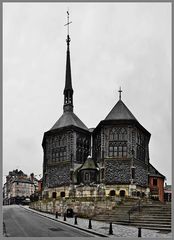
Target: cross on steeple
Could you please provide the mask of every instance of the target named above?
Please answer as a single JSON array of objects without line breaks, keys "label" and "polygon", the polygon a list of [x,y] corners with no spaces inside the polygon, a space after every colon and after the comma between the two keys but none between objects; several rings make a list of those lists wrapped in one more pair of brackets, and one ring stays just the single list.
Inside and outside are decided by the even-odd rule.
[{"label": "cross on steeple", "polygon": [[121,100],[121,92],[122,94],[121,86],[118,92],[119,92],[119,100]]},{"label": "cross on steeple", "polygon": [[68,45],[70,41],[69,32],[69,26],[72,22],[73,21],[69,22],[69,11],[67,11],[67,23],[63,26],[67,26],[67,41]]}]

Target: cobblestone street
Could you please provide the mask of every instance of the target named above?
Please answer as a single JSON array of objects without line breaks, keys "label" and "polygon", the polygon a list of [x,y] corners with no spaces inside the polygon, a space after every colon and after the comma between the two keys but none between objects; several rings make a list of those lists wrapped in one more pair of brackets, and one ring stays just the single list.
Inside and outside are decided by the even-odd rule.
[{"label": "cobblestone street", "polygon": [[[109,235],[109,224],[104,222],[97,221],[93,221],[92,219],[92,229],[89,230],[92,232],[97,232],[107,236],[108,237],[112,238],[119,237],[125,237],[132,238],[138,237],[138,228],[134,227],[125,226],[114,224],[112,224],[113,230],[113,235]],[[46,213],[39,212],[29,208],[28,206],[25,206],[26,209],[30,211],[37,212],[35,213],[40,214],[46,217],[48,217],[64,223],[72,225],[77,227],[80,228],[88,230],[89,223],[89,219],[77,218],[77,225],[74,225],[74,218],[66,218],[66,223],[64,220],[62,216],[58,216],[58,219],[56,219],[54,215]],[[141,233],[141,237],[146,238],[172,238],[172,233],[162,233],[156,230],[142,229]]]}]

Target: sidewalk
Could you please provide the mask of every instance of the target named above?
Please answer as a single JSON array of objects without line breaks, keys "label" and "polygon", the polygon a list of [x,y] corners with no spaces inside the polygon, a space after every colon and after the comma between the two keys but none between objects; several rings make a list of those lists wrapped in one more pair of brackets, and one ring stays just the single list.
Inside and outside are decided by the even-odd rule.
[{"label": "sidewalk", "polygon": [[[114,235],[109,235],[109,224],[104,222],[97,221],[91,220],[92,225],[92,229],[88,229],[89,223],[89,219],[77,218],[77,225],[74,224],[74,218],[66,218],[66,221],[64,221],[63,217],[60,216],[56,219],[54,215],[47,213],[40,212],[29,208],[28,206],[20,206],[25,208],[26,210],[31,211],[37,214],[39,214],[45,217],[47,217],[56,221],[58,221],[76,228],[95,234],[100,237],[107,237],[111,238],[122,237],[134,238],[138,237],[138,228],[134,227],[118,225],[116,224],[112,224],[113,234]],[[171,238],[172,240],[172,233],[160,233],[159,231],[155,230],[142,229],[141,232],[141,237],[146,238]]]}]

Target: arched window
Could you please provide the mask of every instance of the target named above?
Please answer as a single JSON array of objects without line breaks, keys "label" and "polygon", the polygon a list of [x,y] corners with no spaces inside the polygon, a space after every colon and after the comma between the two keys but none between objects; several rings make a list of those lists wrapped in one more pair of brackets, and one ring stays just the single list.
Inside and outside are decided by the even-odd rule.
[{"label": "arched window", "polygon": [[109,134],[109,139],[112,141],[126,141],[127,139],[127,132],[126,128],[115,128],[111,129],[111,130]]},{"label": "arched window", "polygon": [[140,197],[140,191],[137,191],[137,197]]},{"label": "arched window", "polygon": [[113,128],[110,132],[109,135],[109,139],[112,140],[118,140],[118,132],[117,128]]},{"label": "arched window", "polygon": [[52,198],[56,198],[57,194],[56,192],[52,192]]},{"label": "arched window", "polygon": [[65,197],[65,192],[61,192],[60,195],[61,197]]},{"label": "arched window", "polygon": [[90,180],[90,176],[89,173],[85,173],[84,175],[84,179],[85,181],[89,181]]},{"label": "arched window", "polygon": [[120,190],[120,197],[124,197],[125,195],[125,190]]},{"label": "arched window", "polygon": [[115,190],[111,190],[110,192],[110,196],[115,196],[116,195]]},{"label": "arched window", "polygon": [[124,140],[122,141],[127,140],[127,132],[125,128],[122,128],[120,131],[120,140]]}]

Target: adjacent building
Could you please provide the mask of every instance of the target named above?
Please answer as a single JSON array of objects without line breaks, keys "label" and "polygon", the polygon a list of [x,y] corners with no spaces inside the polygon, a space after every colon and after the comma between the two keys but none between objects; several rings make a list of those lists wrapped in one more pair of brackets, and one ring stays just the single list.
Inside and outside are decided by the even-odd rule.
[{"label": "adjacent building", "polygon": [[6,183],[4,184],[3,191],[3,203],[4,205],[15,204],[21,204],[24,200],[29,199],[32,194],[36,191],[37,187],[36,179],[34,178],[34,174],[31,174],[30,177],[29,177],[20,170],[16,169],[17,170],[10,171],[8,175],[7,177],[6,175]]}]

